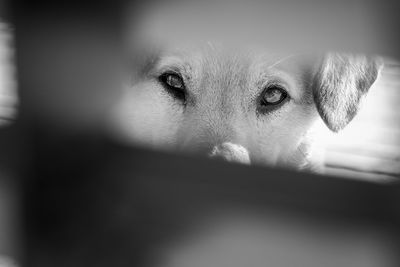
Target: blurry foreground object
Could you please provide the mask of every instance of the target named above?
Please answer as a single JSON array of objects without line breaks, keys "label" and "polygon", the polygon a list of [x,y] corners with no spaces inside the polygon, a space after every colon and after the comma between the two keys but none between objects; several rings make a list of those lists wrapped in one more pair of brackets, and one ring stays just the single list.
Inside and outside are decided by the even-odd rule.
[{"label": "blurry foreground object", "polygon": [[34,139],[40,148],[37,152],[42,160],[36,162],[35,177],[27,184],[26,221],[27,232],[26,241],[29,266],[93,266],[204,267],[222,266],[241,267],[245,265],[257,266],[313,266],[398,267],[400,260],[398,252],[400,247],[399,230],[399,186],[381,184],[272,169],[245,166],[124,147],[100,139],[66,138],[41,134]]},{"label": "blurry foreground object", "polygon": [[[8,23],[4,22],[2,16],[6,14],[4,9],[0,13],[0,267],[14,267],[18,266],[20,249],[19,237],[20,233],[20,190],[19,178],[16,174],[15,168],[17,166],[15,154],[18,149],[18,142],[14,143],[18,138],[18,133],[13,137],[13,131],[9,132],[9,128],[15,121],[17,116],[19,101],[17,91],[17,79],[15,71],[15,53],[14,36],[12,26]],[[0,7],[5,8],[4,2],[1,2]]]},{"label": "blurry foreground object", "polygon": [[15,53],[14,48],[13,38],[10,26],[3,22],[2,23],[0,17],[0,127],[4,126],[8,124],[16,118],[18,99],[17,95],[15,67],[14,54]]}]

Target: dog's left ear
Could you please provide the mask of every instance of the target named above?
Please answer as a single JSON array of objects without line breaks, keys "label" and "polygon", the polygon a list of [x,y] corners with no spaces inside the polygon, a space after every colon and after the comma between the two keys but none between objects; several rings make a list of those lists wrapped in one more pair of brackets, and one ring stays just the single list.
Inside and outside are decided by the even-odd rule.
[{"label": "dog's left ear", "polygon": [[356,55],[330,53],[324,57],[314,77],[312,84],[313,96],[319,113],[323,120],[330,130],[337,132],[344,128],[354,117],[358,110],[362,98],[368,91],[377,78],[383,63],[379,58]]}]

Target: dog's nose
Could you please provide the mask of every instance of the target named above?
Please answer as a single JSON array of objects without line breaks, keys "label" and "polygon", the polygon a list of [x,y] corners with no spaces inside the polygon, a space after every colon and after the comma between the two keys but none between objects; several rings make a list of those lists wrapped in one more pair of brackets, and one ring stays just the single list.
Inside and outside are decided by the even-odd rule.
[{"label": "dog's nose", "polygon": [[234,144],[229,142],[225,142],[221,144],[216,146],[215,146],[209,155],[210,157],[215,158],[220,158],[227,161],[231,162],[235,162],[245,164],[250,164],[250,158],[247,149],[240,145]]}]

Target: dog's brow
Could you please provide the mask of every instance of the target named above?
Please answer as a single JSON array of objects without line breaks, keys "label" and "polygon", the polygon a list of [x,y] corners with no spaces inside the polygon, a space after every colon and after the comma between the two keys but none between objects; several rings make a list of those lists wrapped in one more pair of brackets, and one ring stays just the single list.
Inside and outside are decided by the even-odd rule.
[{"label": "dog's brow", "polygon": [[280,56],[276,54],[263,53],[261,54],[256,54],[252,56],[255,57],[255,61],[254,65],[258,67],[255,68],[262,69],[271,69],[283,62],[295,56],[295,54],[286,55],[282,55]]},{"label": "dog's brow", "polygon": [[155,72],[158,74],[168,71],[176,72],[180,74],[186,78],[187,79],[191,79],[196,76],[194,72],[195,66],[194,68],[193,63],[195,60],[195,56],[193,55],[188,56],[188,55],[184,53],[180,53],[178,54],[174,54],[166,55],[161,57],[158,63],[155,67]]},{"label": "dog's brow", "polygon": [[212,50],[215,50],[214,44],[212,42],[208,41],[207,43],[208,47]]},{"label": "dog's brow", "polygon": [[286,60],[295,56],[295,54],[291,54],[291,55],[286,56],[278,60],[274,63],[271,65],[267,67],[270,68],[271,68],[281,63]]},{"label": "dog's brow", "polygon": [[165,56],[160,58],[156,66],[157,69],[163,69],[170,68],[177,69],[179,70],[184,68],[185,67],[183,62],[178,56],[170,55],[169,56]]},{"label": "dog's brow", "polygon": [[151,53],[147,54],[145,53],[141,59],[140,57],[136,64],[140,65],[139,66],[139,70],[141,75],[148,75],[155,67],[158,63],[160,59],[160,57],[158,53]]}]

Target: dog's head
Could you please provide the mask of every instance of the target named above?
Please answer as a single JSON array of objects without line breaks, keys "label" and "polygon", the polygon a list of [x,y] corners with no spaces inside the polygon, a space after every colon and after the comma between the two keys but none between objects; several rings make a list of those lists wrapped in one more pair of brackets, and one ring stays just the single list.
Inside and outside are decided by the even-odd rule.
[{"label": "dog's head", "polygon": [[154,57],[146,57],[146,61],[136,73],[133,85],[128,88],[118,109],[118,121],[126,136],[140,144],[150,145],[154,147],[198,152],[234,161],[276,165],[280,164],[301,167],[306,163],[308,142],[308,132],[317,119],[321,118],[332,131],[339,131],[347,125],[356,114],[362,98],[376,79],[380,66],[376,60],[368,57],[339,54],[328,54],[321,58],[293,55],[285,56],[268,54],[260,52],[239,52],[209,45],[199,49],[190,49],[152,54]]}]

